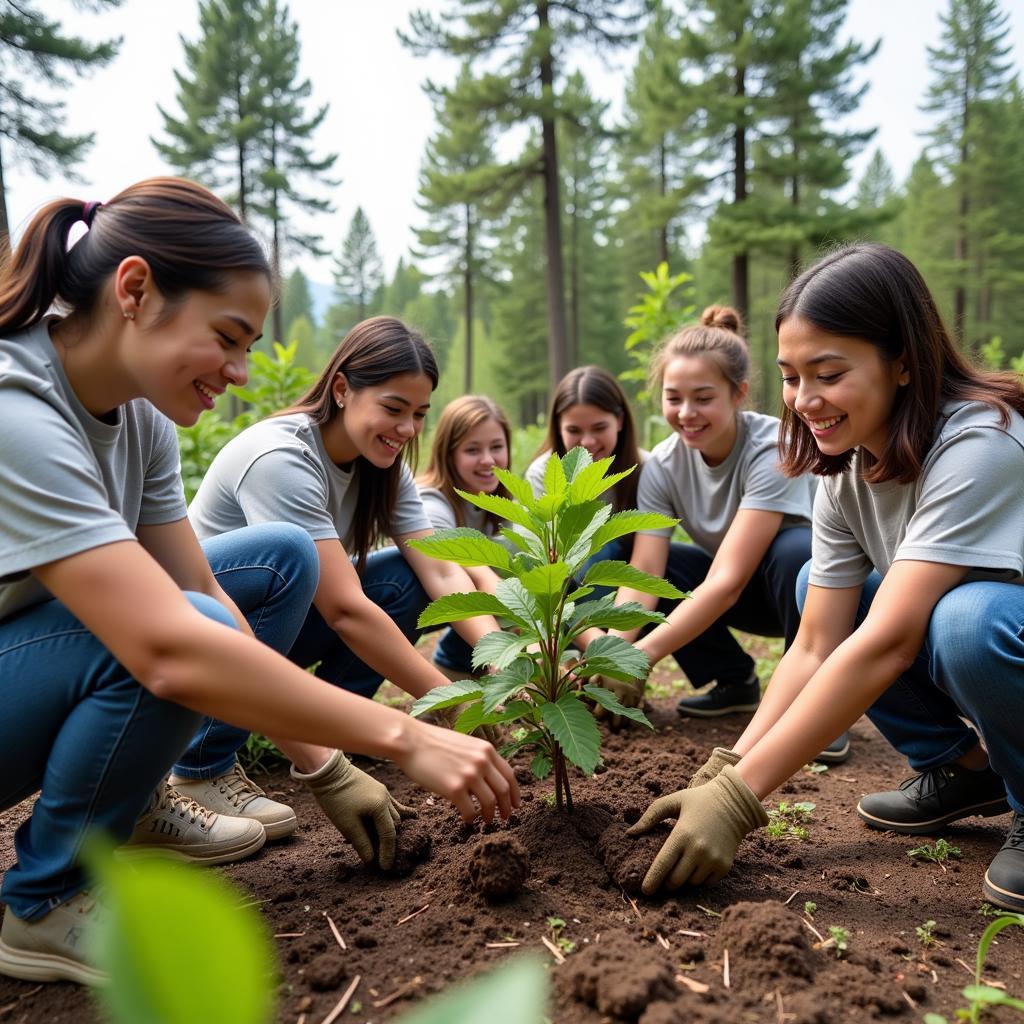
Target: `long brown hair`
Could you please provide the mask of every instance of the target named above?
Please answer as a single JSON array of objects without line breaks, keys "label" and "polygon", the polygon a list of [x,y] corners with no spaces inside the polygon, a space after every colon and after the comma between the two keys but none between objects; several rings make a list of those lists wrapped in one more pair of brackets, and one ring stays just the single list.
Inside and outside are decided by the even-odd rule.
[{"label": "long brown hair", "polygon": [[[256,272],[273,279],[264,250],[229,207],[202,186],[181,178],[157,177],[134,184],[103,205],[70,198],[54,200],[36,213],[12,255],[0,266],[0,336],[36,325],[52,306],[88,321],[95,312],[103,285],[127,256],[139,256],[147,262],[157,289],[165,301],[160,320],[167,320],[189,291],[220,292],[226,290],[231,273]],[[68,235],[78,221],[86,221],[89,230],[68,250]]]},{"label": "long brown hair", "polygon": [[[494,419],[503,432],[509,457],[511,457],[511,428],[505,412],[489,397],[482,395],[465,395],[450,402],[441,413],[433,437],[428,465],[418,482],[423,487],[439,490],[454,510],[456,525],[465,526],[461,497],[455,493],[455,488],[460,486],[454,463],[455,450],[468,433],[487,420]],[[499,516],[486,512],[485,521],[495,530],[500,522]],[[502,483],[493,493],[503,497],[511,497]]]},{"label": "long brown hair", "polygon": [[[904,362],[910,380],[898,390],[891,410],[885,447],[877,461],[863,448],[859,456],[864,479],[873,483],[888,481],[913,482],[920,474],[925,456],[933,443],[936,424],[943,405],[951,401],[982,401],[998,410],[1004,426],[1008,424],[1011,408],[1024,415],[1024,391],[1016,374],[985,372],[972,367],[956,348],[923,277],[909,259],[892,248],[876,243],[857,243],[835,251],[797,277],[782,294],[775,321],[776,331],[787,318],[798,317],[831,334],[865,340],[876,346],[883,360]],[[780,440],[783,470],[791,476],[810,471],[827,477],[847,470],[854,450],[833,456],[822,454],[804,421],[786,406],[783,413]]]},{"label": "long brown hair", "polygon": [[[431,381],[432,391],[438,384],[438,372],[434,355],[420,333],[393,316],[376,316],[358,323],[344,337],[316,382],[295,404],[275,415],[305,413],[317,427],[328,424],[341,413],[333,398],[332,385],[339,373],[344,374],[348,385],[354,391],[382,384],[393,377],[404,374],[423,374]],[[388,469],[380,469],[361,456],[354,461],[353,484],[359,490],[350,537],[345,539],[356,559],[357,571],[362,572],[368,554],[390,525],[391,513],[397,500],[402,461],[397,459]],[[418,438],[414,437],[404,448],[403,459],[415,468],[418,451]]]},{"label": "long brown hair", "polygon": [[584,404],[593,406],[622,419],[622,424],[615,447],[611,472],[622,472],[634,466],[639,468],[622,480],[615,488],[614,509],[618,511],[635,507],[640,460],[634,421],[628,401],[618,382],[613,375],[601,367],[590,365],[571,370],[561,381],[555,391],[551,403],[545,440],[535,454],[535,459],[551,451],[562,457],[567,453],[561,435],[561,416],[573,406]]}]

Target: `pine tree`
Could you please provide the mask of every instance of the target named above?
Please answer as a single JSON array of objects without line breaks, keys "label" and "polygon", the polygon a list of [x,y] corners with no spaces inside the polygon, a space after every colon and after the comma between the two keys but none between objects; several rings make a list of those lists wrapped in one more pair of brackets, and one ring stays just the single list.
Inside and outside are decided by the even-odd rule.
[{"label": "pine tree", "polygon": [[[539,159],[528,149],[507,170],[520,173],[532,164],[543,181],[544,241],[548,322],[549,378],[553,387],[568,369],[559,164],[555,125],[561,115],[558,86],[567,52],[573,43],[582,42],[599,51],[632,42],[642,9],[638,0],[453,0],[453,7],[438,20],[422,9],[411,14],[410,32],[399,36],[417,55],[439,51],[474,62],[479,61],[493,68],[462,90],[462,99],[482,112],[492,112],[502,125],[531,124],[540,129]],[[501,64],[493,70],[496,58]]]},{"label": "pine tree", "polygon": [[853,203],[866,219],[877,217],[876,223],[871,233],[872,239],[892,245],[893,235],[891,221],[899,216],[902,200],[891,166],[880,149],[876,149],[857,184]]},{"label": "pine tree", "polygon": [[[9,228],[4,180],[3,140],[11,144],[10,159],[25,160],[36,174],[46,178],[54,168],[70,173],[92,143],[94,133],[70,134],[64,130],[64,103],[40,92],[39,81],[58,89],[68,87],[68,72],[81,75],[109,63],[117,53],[121,40],[115,39],[93,44],[79,37],[65,34],[58,22],[52,20],[29,0],[0,2],[0,260],[9,249]],[[96,10],[120,6],[121,0],[95,0]]]},{"label": "pine tree", "polygon": [[313,302],[308,280],[301,270],[295,269],[288,277],[283,285],[280,303],[282,320],[286,330],[290,335],[290,324],[299,317],[305,317],[315,329],[316,323]]},{"label": "pine tree", "polygon": [[352,303],[358,321],[365,319],[374,295],[383,283],[383,269],[374,234],[363,209],[359,205],[352,218],[349,229],[335,262],[334,280],[339,303]]},{"label": "pine tree", "polygon": [[932,152],[939,163],[952,177],[957,197],[957,226],[953,253],[958,275],[954,300],[954,326],[961,340],[967,335],[968,292],[971,269],[967,262],[972,253],[972,221],[979,216],[978,174],[977,159],[982,156],[991,131],[1001,129],[985,117],[986,106],[1007,88],[1011,64],[1005,59],[1010,51],[1008,43],[1008,14],[1000,10],[997,0],[950,0],[949,8],[941,18],[943,26],[942,41],[938,47],[928,49],[929,66],[934,76],[922,109],[937,115],[937,122],[931,132]]}]

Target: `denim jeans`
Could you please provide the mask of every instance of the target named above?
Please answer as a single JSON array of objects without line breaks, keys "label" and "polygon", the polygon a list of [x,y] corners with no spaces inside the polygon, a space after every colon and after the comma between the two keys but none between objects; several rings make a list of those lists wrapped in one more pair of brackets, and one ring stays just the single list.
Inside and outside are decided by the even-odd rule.
[{"label": "denim jeans", "polygon": [[[1024,751],[1019,734],[1024,714],[1024,586],[987,581],[962,584],[946,593],[934,607],[924,644],[911,668],[900,676],[870,707],[866,714],[892,746],[905,756],[914,771],[920,772],[952,762],[978,744],[978,734],[962,720],[968,718],[982,735],[993,769],[1005,780],[1009,803],[1018,814],[1024,812]],[[874,571],[864,584],[856,620],[857,626],[863,621],[883,578]],[[806,599],[810,566],[809,561],[798,578],[797,599],[801,609]]]},{"label": "denim jeans", "polygon": [[[675,652],[674,657],[694,687],[700,687],[714,680],[726,684],[746,681],[754,671],[755,663],[729,631],[729,626],[757,635],[783,637],[787,649],[795,637],[799,624],[799,611],[796,600],[796,581],[801,568],[810,556],[811,532],[809,527],[794,527],[779,532],[737,602],[703,633]],[[697,546],[679,543],[671,543],[665,578],[684,591],[692,590],[705,580],[713,559]],[[667,614],[679,602],[661,599],[657,609]]]},{"label": "denim jeans", "polygon": [[[33,813],[15,832],[16,863],[4,874],[2,899],[17,917],[32,921],[82,890],[87,882],[78,862],[82,843],[91,830],[106,832],[116,843],[126,841],[155,788],[194,733],[200,717],[191,710],[157,698],[137,683],[90,631],[60,602],[52,600],[30,607],[0,623],[0,676],[5,708],[0,720],[0,807],[7,808],[40,791]],[[293,527],[259,527],[225,536],[218,546],[240,568],[254,540],[262,547],[294,549]],[[223,606],[207,595],[185,592],[192,606],[209,618],[234,628],[235,622]],[[316,558],[312,543],[302,533],[311,555]]]}]

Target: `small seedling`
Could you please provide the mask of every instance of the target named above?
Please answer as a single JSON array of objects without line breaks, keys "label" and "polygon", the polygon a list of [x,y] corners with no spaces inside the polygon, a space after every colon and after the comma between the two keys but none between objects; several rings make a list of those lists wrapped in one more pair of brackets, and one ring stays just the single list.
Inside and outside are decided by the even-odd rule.
[{"label": "small seedling", "polygon": [[576,943],[562,935],[566,926],[566,922],[562,919],[557,917],[547,917],[547,923],[551,933],[552,940],[564,954],[568,954],[573,953],[576,947]]},{"label": "small seedling", "polygon": [[798,802],[791,804],[781,800],[777,807],[768,811],[769,823],[765,830],[767,835],[772,839],[789,838],[804,840],[809,838],[808,830],[802,824],[810,819],[816,804],[809,802]]},{"label": "small seedling", "polygon": [[804,771],[810,774],[819,774],[827,772],[829,770],[829,766],[820,762],[809,762],[802,767]]},{"label": "small seedling", "polygon": [[354,1015],[359,1015],[362,1011],[362,1003],[358,1000],[353,1000],[349,1007],[349,1012]]},{"label": "small seedling", "polygon": [[835,949],[837,959],[841,959],[844,954],[848,949],[850,934],[847,928],[833,924],[828,930],[831,942]]},{"label": "small seedling", "polygon": [[804,912],[808,919],[813,922],[813,917],[814,913],[817,909],[817,903],[810,901],[806,901],[804,904]]},{"label": "small seedling", "polygon": [[958,859],[962,856],[960,848],[951,845],[944,838],[940,838],[933,844],[925,843],[908,851],[908,857],[915,858],[920,858],[937,864],[945,870],[945,863],[950,859]]},{"label": "small seedling", "polygon": [[926,948],[935,945],[937,941],[933,933],[936,923],[934,920],[929,919],[921,925],[916,927],[915,932],[921,944]]},{"label": "small seedling", "polygon": [[978,911],[978,915],[985,917],[997,917],[1003,915],[1005,912],[993,906],[987,902],[983,902]]}]

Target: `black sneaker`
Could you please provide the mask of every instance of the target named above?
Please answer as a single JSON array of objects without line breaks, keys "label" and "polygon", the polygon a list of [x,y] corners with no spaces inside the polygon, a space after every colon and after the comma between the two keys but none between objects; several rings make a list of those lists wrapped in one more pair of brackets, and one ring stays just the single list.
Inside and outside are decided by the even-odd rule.
[{"label": "black sneaker", "polygon": [[1015,912],[1024,912],[1024,814],[1015,813],[1006,841],[989,866],[984,877],[983,890],[986,899],[994,905]]},{"label": "black sneaker", "polygon": [[676,704],[679,715],[707,718],[720,716],[736,712],[752,712],[757,709],[760,699],[760,685],[756,674],[752,674],[748,680],[738,683],[718,683],[705,693],[698,695],[684,697]]},{"label": "black sneaker", "polygon": [[814,759],[815,761],[830,764],[839,764],[845,762],[850,756],[850,740],[848,732],[843,732],[840,736],[820,752]]},{"label": "black sneaker", "polygon": [[1009,810],[1003,781],[990,767],[976,772],[951,763],[924,772],[903,782],[897,790],[865,795],[856,808],[858,815],[872,828],[913,835],[933,833],[937,828],[971,815],[992,816],[1004,813]]}]

